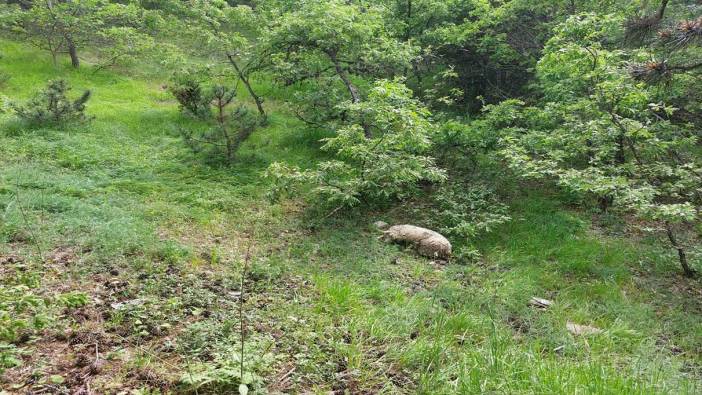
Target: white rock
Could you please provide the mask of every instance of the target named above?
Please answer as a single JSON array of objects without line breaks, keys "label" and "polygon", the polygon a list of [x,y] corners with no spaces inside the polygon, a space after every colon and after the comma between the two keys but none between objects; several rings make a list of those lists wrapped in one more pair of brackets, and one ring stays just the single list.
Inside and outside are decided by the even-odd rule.
[{"label": "white rock", "polygon": [[569,332],[574,335],[582,335],[584,336],[598,334],[602,332],[602,330],[598,328],[592,326],[575,324],[571,322],[567,322],[566,326]]}]

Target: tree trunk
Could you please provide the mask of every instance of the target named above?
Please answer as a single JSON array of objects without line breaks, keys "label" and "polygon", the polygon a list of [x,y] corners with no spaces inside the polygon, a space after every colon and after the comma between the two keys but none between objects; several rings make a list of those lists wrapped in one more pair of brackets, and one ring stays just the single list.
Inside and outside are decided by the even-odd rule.
[{"label": "tree trunk", "polygon": [[683,248],[678,242],[673,231],[672,227],[670,223],[666,221],[665,224],[666,232],[669,240],[672,246],[677,250],[680,263],[686,277],[692,277],[695,275],[695,271],[691,269],[687,261],[686,253]]},{"label": "tree trunk", "polygon": [[615,156],[615,160],[617,164],[621,165],[625,163],[626,159],[625,154],[625,139],[624,132],[623,132],[618,136],[617,141],[617,151]]},{"label": "tree trunk", "polygon": [[607,213],[609,208],[613,205],[614,201],[614,197],[611,195],[607,195],[605,196],[599,197],[598,202],[599,200],[600,211],[603,213]]},{"label": "tree trunk", "polygon": [[227,56],[230,63],[235,70],[239,78],[245,86],[255,102],[255,103],[260,114],[264,120],[267,120],[267,115],[264,109],[263,104],[263,99],[256,94],[251,85],[248,78],[242,71],[231,54],[228,54]]},{"label": "tree trunk", "polygon": [[418,61],[416,61],[412,63],[412,67],[416,78],[417,79],[416,96],[422,99],[424,98],[423,83],[423,78],[421,74],[421,71],[418,64]]},{"label": "tree trunk", "polygon": [[656,14],[656,19],[660,21],[661,20],[663,19],[665,12],[667,6],[669,2],[669,0],[663,0]]},{"label": "tree trunk", "polygon": [[406,20],[406,24],[407,24],[404,35],[404,41],[406,41],[410,39],[411,35],[411,29],[412,7],[413,3],[412,0],[407,0],[406,7],[407,5]]},{"label": "tree trunk", "polygon": [[347,71],[343,68],[338,60],[335,52],[328,51],[327,53],[334,65],[336,70],[337,74],[343,82],[350,94],[352,99],[352,103],[359,103],[361,100],[360,95],[357,88],[351,81]]},{"label": "tree trunk", "polygon": [[80,61],[78,57],[77,49],[70,35],[66,35],[65,37],[67,45],[69,55],[71,59],[72,66],[76,69],[80,67]]}]

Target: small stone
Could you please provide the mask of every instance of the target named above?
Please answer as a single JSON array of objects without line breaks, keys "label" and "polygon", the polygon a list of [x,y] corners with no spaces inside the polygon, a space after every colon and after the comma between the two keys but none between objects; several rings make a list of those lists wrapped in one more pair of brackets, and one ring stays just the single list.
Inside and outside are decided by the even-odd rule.
[{"label": "small stone", "polygon": [[118,310],[124,309],[125,307],[142,305],[144,303],[143,300],[139,299],[132,299],[134,300],[124,301],[126,302],[113,303],[110,305],[113,309]]},{"label": "small stone", "polygon": [[553,303],[554,302],[550,300],[537,297],[532,297],[530,300],[529,305],[539,308],[543,308],[544,309],[550,307]]},{"label": "small stone", "polygon": [[233,299],[239,299],[241,296],[241,292],[239,291],[231,291],[227,294]]},{"label": "small stone", "polygon": [[566,327],[571,334],[576,335],[582,335],[584,336],[598,334],[602,332],[602,330],[598,328],[592,326],[575,324],[570,322],[566,323]]}]

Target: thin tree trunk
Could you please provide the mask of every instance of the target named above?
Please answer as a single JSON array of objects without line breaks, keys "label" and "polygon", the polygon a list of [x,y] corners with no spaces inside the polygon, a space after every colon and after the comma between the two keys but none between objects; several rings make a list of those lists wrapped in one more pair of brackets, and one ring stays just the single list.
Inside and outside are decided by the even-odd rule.
[{"label": "thin tree trunk", "polygon": [[233,148],[232,139],[231,139],[227,129],[226,120],[224,112],[227,105],[228,104],[224,102],[222,97],[218,97],[216,105],[217,107],[217,121],[221,129],[223,137],[224,135],[227,160],[231,163],[233,160],[234,155]]},{"label": "thin tree trunk", "polygon": [[351,81],[347,71],[343,68],[338,60],[335,52],[328,51],[327,53],[334,65],[336,70],[337,74],[343,82],[350,94],[352,99],[352,103],[359,103],[361,100],[360,95],[357,88]]},{"label": "thin tree trunk", "polygon": [[411,35],[411,29],[412,7],[413,3],[412,0],[407,0],[406,6],[407,4],[406,21],[407,25],[405,31],[404,37],[404,41],[410,40],[409,39]]},{"label": "thin tree trunk", "polygon": [[69,55],[71,59],[72,66],[76,69],[80,67],[80,62],[75,44],[72,39],[70,35],[66,35],[65,37]]},{"label": "thin tree trunk", "polygon": [[227,55],[230,63],[236,71],[239,78],[244,84],[247,90],[254,100],[258,110],[260,114],[265,121],[267,119],[267,115],[264,109],[263,104],[263,99],[256,94],[252,87],[248,78],[242,71],[231,54]]},{"label": "thin tree trunk", "polygon": [[625,137],[624,132],[623,130],[617,138],[617,150],[615,156],[615,162],[620,165],[624,164],[626,160],[625,151]]},{"label": "thin tree trunk", "polygon": [[659,20],[659,21],[663,19],[665,12],[667,6],[669,2],[669,0],[663,0],[661,3],[661,5],[658,10],[656,14],[656,19]]},{"label": "thin tree trunk", "polygon": [[418,64],[417,65],[418,60],[417,62],[413,62],[412,66],[415,76],[417,80],[417,89],[416,96],[420,98],[424,98],[423,83],[423,78],[421,74],[421,71]]},{"label": "thin tree trunk", "polygon": [[[361,102],[361,97],[359,92],[356,86],[352,82],[348,73],[341,65],[337,58],[336,53],[332,51],[327,51],[327,54],[334,65],[336,70],[337,74],[343,82],[349,92],[351,96],[352,102],[355,104]],[[371,138],[372,136],[369,126],[364,122],[362,122],[362,126],[364,131],[364,136],[367,138]]]},{"label": "thin tree trunk", "polygon": [[670,223],[666,221],[665,224],[666,232],[669,240],[672,246],[677,250],[680,263],[686,277],[694,277],[695,271],[691,269],[687,261],[686,253],[683,248],[678,242],[673,231],[672,227]]}]

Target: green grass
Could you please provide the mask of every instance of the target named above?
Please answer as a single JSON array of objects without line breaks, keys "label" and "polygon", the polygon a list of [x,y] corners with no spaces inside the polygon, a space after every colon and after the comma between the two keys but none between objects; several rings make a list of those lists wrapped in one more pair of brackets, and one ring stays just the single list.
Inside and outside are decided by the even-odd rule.
[{"label": "green grass", "polygon": [[[270,126],[255,133],[231,168],[208,163],[190,153],[178,136],[178,129],[188,126],[160,80],[134,78],[106,71],[93,75],[88,67],[75,72],[65,63],[54,69],[47,56],[14,43],[0,40],[0,69],[13,75],[1,94],[22,101],[52,78],[66,78],[77,91],[90,88],[95,93],[88,105],[92,123],[67,130],[24,130],[7,115],[0,138],[0,367],[5,368],[0,385],[5,389],[72,391],[87,385],[99,393],[133,389],[180,393],[235,392],[239,382],[239,303],[242,257],[250,244],[254,253],[245,290],[247,336],[244,379],[258,392],[347,391],[351,393],[522,393],[673,394],[702,392],[702,308],[699,282],[680,278],[673,261],[642,243],[603,236],[594,230],[586,215],[566,209],[549,195],[526,190],[512,201],[512,221],[476,242],[485,257],[474,265],[437,265],[400,248],[379,242],[371,223],[386,213],[334,218],[311,228],[294,202],[270,203],[265,199],[266,183],[261,173],[273,160],[308,166],[321,158],[317,141],[321,135],[306,130],[274,99],[266,103],[273,116]],[[565,329],[568,321],[602,328],[600,335],[574,337]],[[527,305],[532,295],[552,299],[555,306],[543,311]],[[281,95],[266,81],[259,86],[272,97]],[[90,367],[97,356],[105,365],[95,373]]]}]

